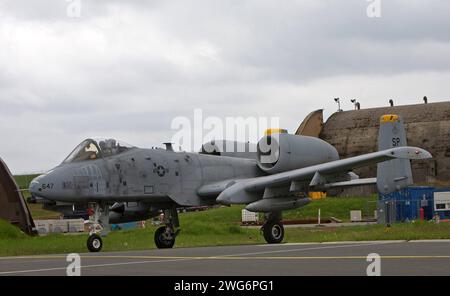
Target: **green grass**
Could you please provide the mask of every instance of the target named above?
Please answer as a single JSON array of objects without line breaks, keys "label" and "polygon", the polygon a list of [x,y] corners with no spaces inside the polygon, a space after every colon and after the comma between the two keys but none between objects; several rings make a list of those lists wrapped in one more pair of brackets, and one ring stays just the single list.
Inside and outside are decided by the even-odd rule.
[{"label": "green grass", "polygon": [[29,185],[29,183],[36,177],[40,175],[38,174],[33,174],[31,175],[15,175],[14,178],[17,184],[20,189],[28,189]]},{"label": "green grass", "polygon": [[[180,222],[182,226],[182,231],[177,240],[176,247],[223,245],[236,244],[249,244],[260,243],[263,241],[259,234],[259,231],[254,229],[244,229],[239,226],[240,214],[240,208],[221,208],[208,211],[187,213],[180,214]],[[9,234],[4,236],[0,231],[0,256],[7,256],[41,254],[65,253],[72,252],[86,252],[86,242],[87,234],[54,234],[46,236],[37,237],[28,237],[21,234],[19,230],[8,224],[4,221],[0,226]],[[140,250],[154,248],[153,235],[157,227],[147,223],[147,228],[112,232],[104,239],[104,251],[132,250]]]},{"label": "green grass", "polygon": [[361,241],[384,240],[407,240],[430,239],[450,239],[450,223],[446,223],[436,224],[432,222],[415,222],[413,223],[400,223],[394,224],[389,229],[383,225],[371,225],[329,228],[299,229],[288,229],[286,233],[286,241],[291,242],[318,242],[341,241]]},{"label": "green grass", "polygon": [[368,197],[349,197],[327,198],[318,200],[314,200],[309,204],[304,207],[282,213],[285,219],[306,219],[317,218],[319,208],[320,210],[322,219],[334,217],[344,221],[350,221],[350,210],[361,210],[364,217],[373,217],[377,199],[376,195]]},{"label": "green grass", "polygon": [[[259,229],[239,227],[241,207],[223,207],[206,211],[180,214],[181,232],[177,238],[176,247],[190,247],[265,243]],[[450,223],[435,224],[428,222],[421,223],[395,224],[390,228],[386,228],[382,225],[374,225],[328,228],[321,227],[307,228],[286,228],[286,235],[285,242],[316,242],[339,241],[386,240],[399,239],[403,240],[422,239],[450,239]],[[5,222],[0,222],[0,256],[8,256],[63,253],[76,252],[86,252],[86,242],[87,234],[56,234],[40,237],[29,237],[23,234],[16,228]],[[146,229],[140,229],[112,232],[104,239],[104,251],[115,251],[142,250],[155,248],[153,237],[156,227],[149,224]]]},{"label": "green grass", "polygon": [[42,204],[31,204],[27,203],[28,207],[32,215],[33,219],[38,220],[54,219],[58,219],[62,215],[58,212],[46,210],[42,208]]},{"label": "green grass", "polygon": [[28,238],[25,234],[21,232],[18,228],[5,221],[1,219],[0,220],[0,243],[2,240],[11,239],[15,239]]},{"label": "green grass", "polygon": [[[180,214],[181,232],[177,238],[176,247],[190,247],[265,243],[259,229],[240,227],[242,205],[241,206],[223,207],[201,212],[193,212]],[[444,239],[450,239],[450,223],[437,224],[426,222],[421,223],[395,224],[390,228],[386,228],[382,225],[374,225],[328,228],[321,227],[307,228],[286,228],[285,242],[318,242],[341,241],[383,240]],[[55,234],[39,237],[28,237],[17,228],[4,221],[0,221],[0,256],[9,256],[64,253],[75,252],[86,252],[86,244],[87,234]],[[348,222],[350,210],[362,210],[364,216],[372,216],[376,206],[376,196],[366,198],[356,197],[328,198],[314,201],[302,208],[283,213],[284,219],[316,219],[319,207],[322,219],[334,217]],[[113,232],[104,239],[104,251],[115,251],[142,250],[154,248],[153,235],[156,227],[147,222],[147,228]],[[43,210],[39,204],[30,204],[29,207],[34,219],[58,217],[59,213]],[[34,176],[15,176],[17,182],[21,188],[26,188]]]}]

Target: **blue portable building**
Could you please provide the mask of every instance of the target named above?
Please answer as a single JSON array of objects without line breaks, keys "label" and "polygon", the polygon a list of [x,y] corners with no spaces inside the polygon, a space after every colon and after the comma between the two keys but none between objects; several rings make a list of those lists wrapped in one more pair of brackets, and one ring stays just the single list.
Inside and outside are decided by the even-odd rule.
[{"label": "blue portable building", "polygon": [[414,187],[408,187],[389,194],[379,194],[379,204],[378,208],[380,213],[383,211],[385,215],[389,215],[389,218],[384,217],[380,214],[379,217],[379,222],[383,224],[387,218],[391,222],[405,222],[420,219],[420,209],[424,209],[424,219],[429,220],[433,218],[434,212],[434,196],[435,188],[427,186],[416,186]]}]

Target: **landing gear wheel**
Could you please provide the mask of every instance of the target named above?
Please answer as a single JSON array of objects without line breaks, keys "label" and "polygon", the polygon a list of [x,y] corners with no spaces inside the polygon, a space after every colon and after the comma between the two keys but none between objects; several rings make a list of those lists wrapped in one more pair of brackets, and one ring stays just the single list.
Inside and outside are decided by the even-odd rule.
[{"label": "landing gear wheel", "polygon": [[99,252],[102,248],[103,243],[101,238],[100,236],[96,234],[93,234],[89,236],[87,242],[87,247],[90,252]]},{"label": "landing gear wheel", "polygon": [[174,246],[175,242],[175,234],[167,231],[166,227],[162,227],[158,228],[155,233],[154,238],[155,243],[158,249],[162,249],[171,248]]},{"label": "landing gear wheel", "polygon": [[268,221],[264,224],[263,229],[263,234],[265,239],[267,243],[271,244],[280,243],[283,241],[284,235],[284,228],[282,223],[278,221]]}]

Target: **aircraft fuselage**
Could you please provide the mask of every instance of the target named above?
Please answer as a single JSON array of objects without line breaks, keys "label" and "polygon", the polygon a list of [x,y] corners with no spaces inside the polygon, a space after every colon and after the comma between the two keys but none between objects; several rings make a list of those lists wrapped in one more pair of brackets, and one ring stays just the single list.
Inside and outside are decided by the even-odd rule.
[{"label": "aircraft fuselage", "polygon": [[205,184],[231,179],[251,178],[264,174],[257,168],[256,160],[203,154],[167,151],[163,149],[149,149],[133,148],[126,152],[113,156],[69,163],[63,163],[32,181],[30,188],[33,194],[47,199],[66,202],[116,202],[139,201],[153,204],[174,202],[181,206],[196,206],[215,204],[215,198],[206,198],[199,196],[197,192],[198,188]]}]

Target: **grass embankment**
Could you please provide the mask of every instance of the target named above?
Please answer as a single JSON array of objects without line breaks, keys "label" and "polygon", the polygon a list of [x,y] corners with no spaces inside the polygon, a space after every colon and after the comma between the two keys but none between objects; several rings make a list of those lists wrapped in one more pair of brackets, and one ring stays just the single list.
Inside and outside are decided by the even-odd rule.
[{"label": "grass embankment", "polygon": [[[240,227],[239,224],[242,207],[223,207],[207,211],[180,214],[181,232],[177,238],[176,247],[189,247],[265,243],[258,229]],[[403,240],[422,239],[439,239],[450,238],[450,223],[435,224],[428,222],[420,223],[396,224],[387,230],[383,225],[374,225],[330,228],[319,227],[306,229],[300,228],[287,228],[285,242],[316,242],[339,241],[386,240],[399,239]],[[0,222],[0,256],[7,256],[80,252],[86,252],[86,235],[71,235],[55,234],[43,237],[29,237],[23,234],[14,227],[5,222]],[[141,250],[155,248],[152,235],[157,227],[149,225],[146,229],[140,229],[112,232],[108,237],[104,238],[104,251],[116,251]],[[316,205],[312,203],[304,210],[314,213]],[[330,203],[334,205],[336,201],[330,198],[320,202],[324,204]],[[296,211],[292,211],[286,215],[294,215]],[[339,216],[336,212],[331,216]]]},{"label": "grass embankment", "polygon": [[322,219],[328,219],[332,217],[345,221],[350,221],[350,210],[362,210],[362,217],[374,217],[374,212],[376,208],[376,203],[377,199],[376,195],[369,197],[353,197],[327,198],[318,200],[314,200],[309,204],[304,207],[289,211],[283,212],[283,218],[288,219],[316,219],[318,215],[318,210],[320,209]]},{"label": "grass embankment", "polygon": [[[177,238],[176,247],[189,247],[206,246],[265,243],[263,238],[258,229],[240,227],[241,211],[242,207],[235,206],[227,208],[223,207],[202,212],[180,213],[181,233]],[[450,223],[437,224],[425,222],[421,223],[396,224],[387,230],[383,225],[374,225],[330,228],[287,228],[285,242],[317,242],[340,241],[385,240],[399,239],[403,240],[422,239],[439,239],[450,238]],[[86,242],[87,234],[54,234],[42,237],[29,237],[22,233],[15,227],[4,221],[0,221],[0,256],[9,256],[64,253],[75,252],[86,252]],[[283,213],[285,219],[316,219],[320,207],[322,219],[334,217],[348,222],[350,210],[361,210],[364,216],[372,216],[376,206],[376,195],[369,198],[330,198],[314,201],[302,208]],[[116,251],[141,250],[154,248],[153,235],[156,227],[147,222],[147,228],[113,232],[104,239],[104,251]],[[34,219],[44,219],[58,217],[59,213],[43,210],[40,204],[29,204],[30,210]],[[16,181],[21,189],[25,189],[34,176],[16,176]],[[27,197],[29,193],[25,192],[23,196]]]},{"label": "grass embankment", "polygon": [[17,184],[20,189],[28,189],[29,185],[30,182],[35,178],[41,174],[32,174],[30,175],[15,175],[14,178]]}]

